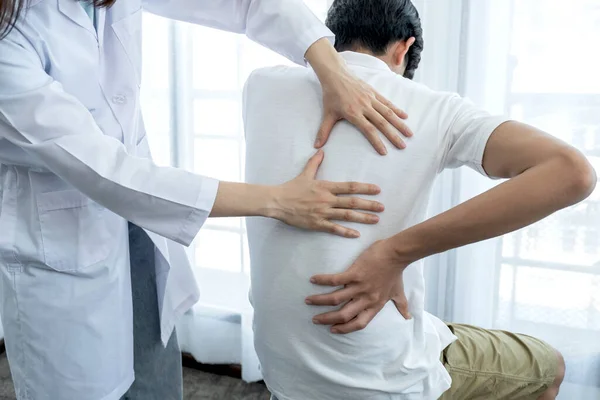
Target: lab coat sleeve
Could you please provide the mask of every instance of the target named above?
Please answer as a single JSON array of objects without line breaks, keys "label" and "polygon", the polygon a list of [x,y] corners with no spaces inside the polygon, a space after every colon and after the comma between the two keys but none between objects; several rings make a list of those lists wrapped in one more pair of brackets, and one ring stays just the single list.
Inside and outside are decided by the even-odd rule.
[{"label": "lab coat sleeve", "polygon": [[185,245],[189,245],[208,216],[213,205],[218,187],[218,181],[173,168],[156,166],[151,160],[129,155],[121,142],[102,133],[89,112],[77,99],[64,91],[59,83],[53,80],[44,70],[39,56],[15,28],[8,36],[0,41],[0,141],[4,139],[21,148],[41,162],[51,171],[96,202],[128,220],[157,234]]},{"label": "lab coat sleeve", "polygon": [[[325,37],[332,41],[334,37],[332,33],[308,8],[302,0],[145,0],[144,7],[149,12],[169,18],[238,33],[244,33],[252,40],[284,56],[294,62],[302,65],[306,63],[304,56],[309,47],[316,41]],[[212,40],[208,36],[205,40]]]}]

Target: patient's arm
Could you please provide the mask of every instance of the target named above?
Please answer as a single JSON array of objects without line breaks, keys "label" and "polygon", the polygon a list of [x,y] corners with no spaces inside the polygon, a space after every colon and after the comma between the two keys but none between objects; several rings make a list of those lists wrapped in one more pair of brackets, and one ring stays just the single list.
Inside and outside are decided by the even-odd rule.
[{"label": "patient's arm", "polygon": [[316,284],[346,287],[331,294],[309,297],[308,303],[318,305],[339,305],[353,299],[340,310],[317,316],[317,322],[334,325],[335,330],[344,333],[364,328],[379,311],[387,301],[394,298],[402,303],[403,295],[394,286],[407,266],[420,259],[437,253],[494,237],[519,229],[537,221],[561,209],[579,202],[591,194],[596,184],[596,176],[593,168],[582,154],[572,147],[532,127],[516,122],[508,122],[498,127],[490,137],[484,153],[483,167],[490,176],[510,179],[482,194],[451,209],[372,246],[344,273],[336,275],[323,275],[312,278]]},{"label": "patient's arm", "polygon": [[484,155],[483,166],[489,176],[511,179],[478,196],[403,232],[390,239],[390,244],[401,262],[412,262],[430,255],[494,237],[525,227],[561,209],[582,201],[592,193],[596,183],[595,171],[583,155],[572,147],[530,126],[515,122],[509,122],[499,126],[489,139]]}]

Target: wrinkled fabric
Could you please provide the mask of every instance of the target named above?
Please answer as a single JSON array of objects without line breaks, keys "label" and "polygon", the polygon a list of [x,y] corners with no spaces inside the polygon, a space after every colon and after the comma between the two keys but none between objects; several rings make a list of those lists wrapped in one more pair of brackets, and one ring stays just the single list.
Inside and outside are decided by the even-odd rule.
[{"label": "wrinkled fabric", "polygon": [[77,0],[32,0],[13,30],[0,43],[0,253],[1,311],[8,357],[19,400],[112,400],[120,398],[134,379],[131,279],[127,220],[144,229],[154,244],[157,309],[160,319],[160,337],[163,345],[168,345],[177,319],[199,300],[199,293],[185,247],[190,244],[210,213],[218,188],[218,181],[175,168],[157,166],[152,162],[141,112],[140,95],[142,55],[142,9],[168,17],[242,33],[300,63],[311,43],[331,34],[299,0],[231,0],[209,1],[168,0],[119,0],[110,9],[97,8],[95,25]]}]

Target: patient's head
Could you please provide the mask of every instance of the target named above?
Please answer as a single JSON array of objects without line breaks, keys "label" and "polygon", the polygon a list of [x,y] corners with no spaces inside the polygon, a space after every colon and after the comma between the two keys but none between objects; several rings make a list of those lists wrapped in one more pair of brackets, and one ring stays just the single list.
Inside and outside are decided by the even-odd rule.
[{"label": "patient's head", "polygon": [[424,43],[421,23],[418,12],[410,0],[335,0],[328,14],[326,24],[332,32],[336,35],[335,46],[338,51],[355,51],[374,55],[386,62],[393,71],[406,77],[412,79],[420,61]]}]

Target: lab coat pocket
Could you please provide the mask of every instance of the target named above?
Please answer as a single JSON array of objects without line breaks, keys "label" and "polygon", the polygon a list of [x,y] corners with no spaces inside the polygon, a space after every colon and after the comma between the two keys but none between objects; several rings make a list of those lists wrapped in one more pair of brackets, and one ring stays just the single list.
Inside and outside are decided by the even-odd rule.
[{"label": "lab coat pocket", "polygon": [[142,18],[143,12],[141,8],[130,15],[114,23],[112,27],[130,62],[135,73],[138,85],[141,84],[142,47]]},{"label": "lab coat pocket", "polygon": [[44,261],[47,266],[59,272],[73,272],[101,262],[107,258],[111,249],[111,237],[107,222],[110,216],[110,211],[97,204],[77,190],[57,191],[37,195],[37,206],[39,215]]}]

